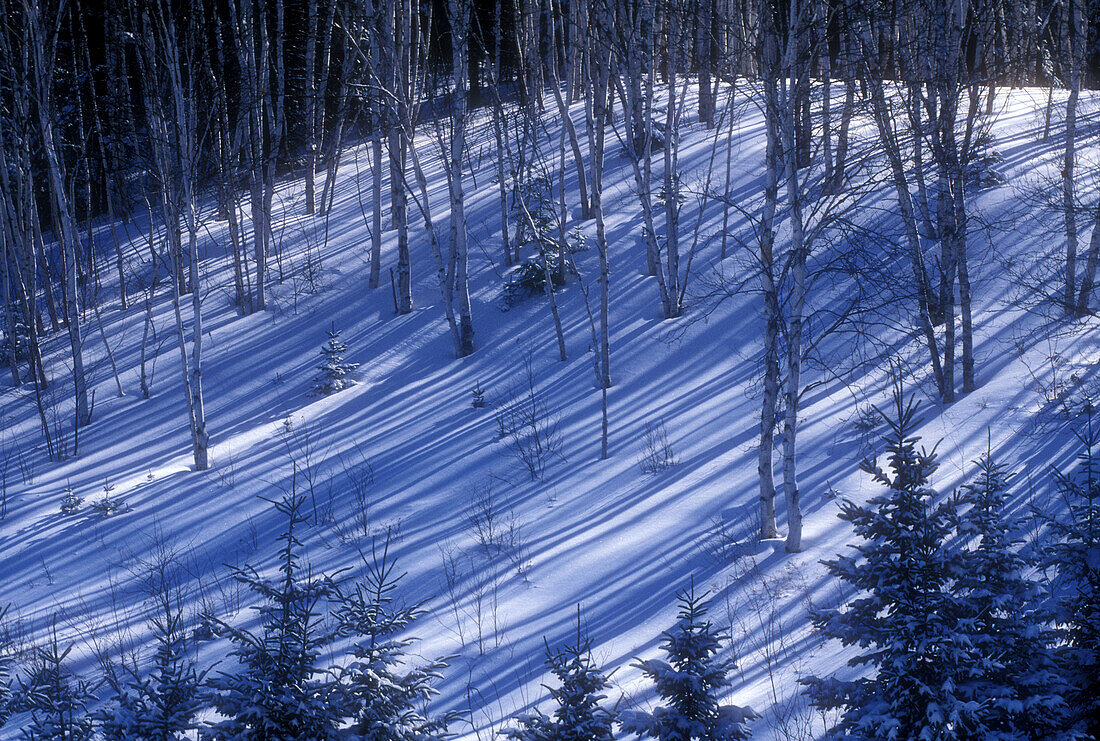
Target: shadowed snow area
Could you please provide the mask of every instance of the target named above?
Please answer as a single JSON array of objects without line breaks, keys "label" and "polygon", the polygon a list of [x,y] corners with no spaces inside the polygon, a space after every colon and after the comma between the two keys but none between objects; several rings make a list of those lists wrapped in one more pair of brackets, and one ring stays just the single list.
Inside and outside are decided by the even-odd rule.
[{"label": "shadowed snow area", "polygon": [[[808,628],[807,605],[842,598],[818,561],[844,550],[851,531],[837,517],[836,497],[865,498],[873,489],[858,460],[880,449],[868,405],[888,398],[888,355],[911,377],[908,387],[923,400],[923,441],[942,441],[936,482],[942,492],[958,484],[987,444],[1021,475],[1015,480],[1018,507],[1053,466],[1066,467],[1076,452],[1059,414],[1057,389],[1077,394],[1096,387],[1097,319],[1061,324],[1056,309],[1018,300],[1023,285],[1053,278],[1047,259],[1060,251],[1060,215],[1034,196],[1057,176],[1060,141],[1042,140],[1046,91],[1002,91],[992,126],[1003,184],[973,191],[970,233],[978,388],[946,409],[937,402],[915,326],[915,303],[901,292],[909,275],[891,189],[885,180],[866,196],[851,227],[814,250],[811,269],[854,256],[881,264],[862,324],[827,335],[807,360],[798,463],[805,520],[804,552],[786,554],[782,540],[756,541],[761,311],[752,276],[752,227],[741,212],[759,210],[763,181],[763,119],[747,92],[737,91],[725,113],[738,124],[708,132],[690,115],[680,132],[680,163],[685,174],[683,261],[697,233],[682,319],[662,320],[655,278],[646,276],[641,216],[631,170],[619,143],[609,135],[604,205],[611,251],[610,459],[599,461],[600,393],[593,376],[592,335],[581,286],[596,288],[597,258],[593,222],[576,222],[575,168],[565,165],[571,220],[588,234],[590,247],[575,256],[580,275],[558,293],[569,361],[559,362],[548,303],[539,295],[504,311],[492,127],[479,110],[473,118],[466,180],[475,343],[473,356],[454,360],[425,233],[415,208],[410,208],[415,310],[394,315],[388,269],[396,263],[395,233],[384,233],[383,286],[369,291],[370,147],[350,148],[342,159],[334,205],[327,218],[304,215],[301,179],[286,182],[277,195],[273,283],[268,311],[241,317],[233,306],[226,224],[206,211],[200,246],[205,330],[204,380],[213,469],[193,471],[172,308],[164,288],[155,297],[153,332],[146,345],[152,370],[152,398],[141,399],[138,370],[146,316],[140,299],[126,313],[113,300],[102,310],[103,335],[94,316],[86,316],[85,353],[95,391],[93,425],[81,430],[77,457],[47,461],[32,386],[0,387],[0,464],[7,492],[7,516],[0,521],[0,600],[29,642],[56,628],[74,644],[76,671],[95,671],[95,653],[121,641],[144,642],[142,585],[152,563],[167,562],[187,587],[189,614],[250,621],[249,596],[231,577],[227,564],[271,568],[283,522],[267,500],[293,489],[307,495],[308,530],[302,536],[313,572],[361,574],[372,539],[389,531],[402,570],[401,596],[431,611],[415,625],[416,653],[453,656],[438,708],[473,711],[454,727],[462,736],[489,739],[502,720],[537,703],[544,695],[544,637],[552,646],[574,632],[578,604],[599,661],[625,705],[649,701],[633,658],[656,656],[659,633],[674,622],[676,593],[690,582],[711,589],[711,620],[730,631],[729,649],[739,662],[731,703],[771,709],[752,728],[761,739],[800,723],[822,726],[798,697],[798,677],[833,670],[844,662],[836,645],[821,645]],[[536,481],[500,436],[498,410],[532,388],[559,447]],[[310,395],[321,348],[334,324],[357,367],[353,386],[330,396]],[[809,337],[822,333],[857,287],[825,272],[812,285]],[[66,338],[52,334],[45,343],[53,381],[46,408],[68,427],[70,384]],[[447,185],[433,131],[418,141],[433,195],[433,217],[446,236]],[[646,429],[663,427],[675,464],[651,475],[641,467]],[[123,228],[128,259],[145,258],[149,224],[138,215]],[[556,185],[557,114],[546,111],[544,165]],[[724,204],[704,191],[730,193],[728,258],[720,260]],[[104,517],[87,506],[109,491],[126,510]],[[222,639],[201,643],[204,663],[219,660],[228,645]],[[492,514],[494,541],[478,536],[471,521]],[[61,514],[66,488],[86,502],[76,514]],[[125,396],[119,398],[103,343],[108,337]],[[869,122],[857,119],[852,132],[863,147],[873,138]],[[584,133],[584,107],[573,108],[578,131]],[[731,181],[726,191],[726,148],[732,148]],[[484,390],[485,405],[474,406],[474,388]]]}]

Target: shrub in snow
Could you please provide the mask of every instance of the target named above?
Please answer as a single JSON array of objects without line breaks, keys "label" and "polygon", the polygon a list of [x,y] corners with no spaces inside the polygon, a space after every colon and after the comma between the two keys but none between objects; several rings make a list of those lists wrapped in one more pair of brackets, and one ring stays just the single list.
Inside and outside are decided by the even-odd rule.
[{"label": "shrub in snow", "polygon": [[[663,152],[670,137],[666,133],[665,120],[660,116],[664,116],[659,109],[655,109],[654,113],[656,117],[651,120],[648,135],[645,126],[634,124],[631,128],[631,140],[623,145],[628,154],[636,158],[642,157],[646,153],[648,137],[648,148],[651,153]],[[678,138],[674,132],[671,138],[674,143]]]},{"label": "shrub in snow", "polygon": [[87,709],[94,697],[87,683],[71,673],[66,664],[72,646],[60,649],[55,626],[45,646],[36,648],[26,677],[20,680],[14,711],[29,713],[30,719],[21,729],[21,736],[28,741],[64,740],[69,741],[87,741],[93,738],[94,726]]},{"label": "shrub in snow", "polygon": [[994,140],[987,128],[975,137],[974,148],[974,153],[967,163],[965,175],[967,180],[967,186],[974,189],[986,189],[1003,185],[1009,181],[1003,169],[1005,158],[1000,152],[993,148]]},{"label": "shrub in snow", "polygon": [[507,736],[514,741],[613,741],[614,713],[600,705],[606,696],[604,692],[611,685],[592,659],[589,640],[582,636],[579,615],[576,644],[553,651],[547,646],[546,666],[557,680],[558,687],[548,688],[555,707],[551,717],[539,711],[516,718],[520,727],[507,730]]},{"label": "shrub in snow", "polygon": [[451,715],[431,716],[425,709],[426,702],[437,693],[434,685],[448,664],[441,659],[413,665],[408,658],[408,649],[414,640],[404,634],[424,611],[421,604],[400,605],[395,602],[394,593],[403,575],[396,572],[396,562],[389,554],[388,536],[380,549],[372,545],[370,560],[365,558],[367,570],[365,579],[349,588],[340,587],[337,591],[338,606],[334,613],[337,635],[352,638],[351,661],[344,667],[336,670],[337,692],[341,715],[351,721],[347,737],[375,741],[432,741],[446,737]]},{"label": "shrub in snow", "polygon": [[815,611],[813,621],[823,635],[861,649],[848,663],[855,667],[866,667],[867,675],[853,680],[813,677],[806,680],[813,703],[823,709],[841,709],[837,732],[849,738],[935,741],[979,737],[986,717],[982,703],[975,700],[972,678],[985,676],[991,667],[974,644],[975,627],[955,598],[955,578],[966,565],[952,538],[955,513],[948,503],[935,503],[929,480],[937,465],[935,453],[916,449],[917,403],[905,400],[899,384],[894,391],[895,417],[887,419],[889,430],[885,438],[890,470],[882,470],[874,460],[865,460],[860,467],[885,489],[863,506],[843,500],[839,517],[851,523],[862,542],[854,547],[856,554],[825,562],[829,572],[856,590],[857,596],[842,609]]},{"label": "shrub in snow", "polygon": [[1037,606],[1042,593],[1041,585],[1030,576],[1036,564],[1019,555],[1019,525],[1006,515],[1008,477],[1004,468],[985,455],[977,463],[977,478],[961,490],[961,502],[968,508],[960,523],[960,532],[973,543],[964,554],[955,590],[960,604],[960,620],[968,622],[977,659],[960,689],[968,693],[972,701],[981,705],[979,734],[984,738],[1054,739],[1074,737],[1064,732],[1068,727],[1067,687],[1061,675],[1058,659],[1052,648],[1054,637]]},{"label": "shrub in snow", "polygon": [[508,449],[525,467],[532,481],[540,478],[553,459],[562,457],[564,442],[557,414],[552,411],[545,397],[539,389],[533,362],[530,355],[524,355],[524,375],[522,381],[510,389],[497,404],[496,418],[498,435]]},{"label": "shrub in snow", "polygon": [[706,618],[707,603],[703,595],[696,595],[693,586],[677,595],[680,609],[676,625],[664,633],[661,647],[666,658],[638,662],[636,666],[653,682],[656,692],[665,703],[651,713],[636,711],[622,713],[620,725],[624,732],[663,741],[737,741],[751,735],[746,722],[759,716],[749,707],[720,704],[720,693],[732,684],[729,674],[734,668],[734,661],[718,659],[722,636]]},{"label": "shrub in snow", "polygon": [[329,340],[322,346],[321,353],[324,361],[316,367],[320,372],[314,377],[313,393],[317,395],[328,395],[349,387],[354,382],[347,376],[357,368],[360,364],[345,362],[344,356],[349,348],[339,339],[340,333],[333,325],[327,332]]},{"label": "shrub in snow", "polygon": [[655,423],[646,423],[643,436],[643,448],[639,463],[642,472],[649,475],[656,475],[675,466],[678,461],[668,436],[663,420],[659,420]]},{"label": "shrub in snow", "polygon": [[1050,520],[1049,525],[1055,540],[1048,548],[1048,557],[1055,570],[1056,622],[1065,627],[1065,643],[1062,660],[1072,686],[1069,699],[1080,730],[1092,738],[1100,738],[1100,457],[1100,427],[1094,418],[1095,409],[1088,403],[1084,411],[1085,418],[1084,429],[1076,433],[1083,447],[1078,471],[1071,475],[1055,474],[1058,488],[1068,507],[1068,517]]},{"label": "shrub in snow", "polygon": [[221,630],[233,644],[231,654],[240,665],[236,673],[224,673],[210,681],[212,704],[225,719],[213,725],[210,738],[220,741],[266,741],[270,739],[304,739],[315,741],[333,738],[340,719],[331,699],[333,684],[318,665],[322,650],[330,645],[333,635],[322,627],[318,606],[333,590],[328,579],[315,579],[301,563],[299,553],[302,546],[296,529],[303,523],[304,498],[292,493],[274,505],[287,519],[287,527],[281,535],[280,576],[269,580],[248,566],[234,570],[236,579],[261,600],[255,609],[260,623],[256,632],[218,620]]},{"label": "shrub in snow", "polygon": [[156,644],[151,673],[141,677],[134,667],[122,667],[121,672],[112,672],[105,678],[112,694],[99,714],[101,735],[106,741],[175,741],[198,729],[196,717],[204,705],[202,689],[205,672],[199,673],[190,657],[181,611],[168,593],[161,596],[158,612],[149,622]]}]

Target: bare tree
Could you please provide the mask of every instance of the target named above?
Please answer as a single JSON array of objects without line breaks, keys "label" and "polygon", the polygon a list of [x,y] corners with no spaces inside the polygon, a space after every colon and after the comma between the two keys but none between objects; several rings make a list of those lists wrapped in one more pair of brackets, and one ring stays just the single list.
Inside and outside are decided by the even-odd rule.
[{"label": "bare tree", "polygon": [[[59,246],[62,252],[66,322],[72,354],[76,410],[74,427],[79,428],[90,423],[91,412],[84,366],[77,288],[77,254],[80,248],[66,185],[66,176],[55,133],[55,112],[52,95],[59,30],[64,17],[60,7],[45,8],[34,0],[24,0],[23,6],[26,28],[24,40],[31,50],[31,77],[38,114],[39,132],[46,163]],[[46,27],[46,17],[52,20],[52,27]]]},{"label": "bare tree", "polygon": [[449,164],[446,169],[449,183],[451,214],[451,261],[455,267],[445,279],[453,283],[458,300],[459,318],[459,335],[456,354],[461,358],[470,354],[474,351],[472,313],[468,281],[468,250],[463,177],[463,163],[466,152],[466,124],[468,101],[468,43],[472,3],[468,0],[448,0],[448,11],[451,28],[452,60],[454,86],[449,159]]},{"label": "bare tree", "polygon": [[[188,38],[180,40],[175,18],[168,0],[159,1],[142,11],[143,40],[142,52],[151,137],[161,185],[161,204],[173,274],[182,273],[182,262],[186,256],[192,313],[191,354],[188,358],[185,327],[181,306],[181,280],[172,280],[172,301],[195,466],[198,471],[209,469],[209,434],[206,421],[202,378],[202,321],[198,245],[199,222],[196,164],[199,157],[196,76],[187,74],[186,55],[193,53],[202,15],[193,1],[190,6],[189,23],[185,29]],[[184,249],[181,220],[186,233],[186,253]]]},{"label": "bare tree", "polygon": [[1065,28],[1063,37],[1068,45],[1069,91],[1066,107],[1064,155],[1062,169],[1063,213],[1066,239],[1065,262],[1064,310],[1067,315],[1076,314],[1076,275],[1078,238],[1076,216],[1074,168],[1076,160],[1077,116],[1077,107],[1081,86],[1084,62],[1087,31],[1082,10],[1083,0],[1065,0],[1063,18]]},{"label": "bare tree", "polygon": [[588,74],[588,86],[591,91],[593,115],[589,122],[588,136],[591,143],[591,168],[592,174],[591,207],[596,223],[596,244],[599,257],[599,284],[600,288],[598,333],[594,325],[594,359],[597,381],[601,391],[601,460],[609,456],[608,443],[609,431],[607,394],[611,386],[610,361],[610,263],[603,204],[604,159],[609,112],[607,106],[610,87],[611,63],[610,48],[605,39],[609,38],[613,25],[610,18],[610,8],[604,3],[594,13],[590,35]]}]

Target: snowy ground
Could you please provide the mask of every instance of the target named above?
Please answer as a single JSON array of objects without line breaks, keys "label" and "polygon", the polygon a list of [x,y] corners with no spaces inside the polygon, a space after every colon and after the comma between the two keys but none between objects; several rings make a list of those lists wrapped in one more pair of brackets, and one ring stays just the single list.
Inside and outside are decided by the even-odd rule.
[{"label": "snowy ground", "polygon": [[[247,620],[245,597],[223,564],[270,565],[281,522],[265,500],[293,486],[309,491],[316,516],[306,542],[315,571],[361,570],[358,549],[387,528],[395,532],[407,599],[429,598],[430,614],[416,628],[423,655],[455,655],[438,707],[475,711],[457,731],[488,740],[494,725],[543,697],[543,647],[570,637],[579,605],[598,659],[628,703],[649,701],[632,658],[651,656],[675,612],[674,593],[693,580],[713,590],[713,620],[731,630],[740,679],[729,700],[768,712],[753,728],[761,736],[822,729],[796,698],[798,676],[839,667],[835,646],[820,646],[806,626],[806,605],[838,598],[818,561],[843,550],[849,531],[836,517],[836,496],[864,497],[870,490],[857,461],[875,448],[875,432],[859,426],[859,408],[885,401],[886,377],[882,364],[856,365],[874,352],[840,334],[825,344],[805,380],[821,384],[806,394],[799,447],[806,551],[789,556],[780,541],[754,542],[758,413],[759,298],[751,293],[716,298],[743,273],[747,221],[731,211],[730,258],[718,261],[720,237],[699,239],[685,319],[661,321],[655,279],[644,276],[640,216],[628,163],[610,137],[606,194],[612,270],[611,459],[599,461],[599,394],[593,379],[589,319],[576,281],[559,293],[569,361],[558,362],[549,310],[541,297],[502,312],[497,202],[490,132],[479,118],[467,187],[477,353],[454,361],[423,230],[412,214],[415,311],[395,316],[389,287],[368,291],[369,150],[347,152],[330,222],[305,216],[300,180],[279,192],[281,261],[269,311],[242,318],[232,306],[224,224],[208,217],[203,248],[206,398],[214,469],[193,473],[170,303],[157,297],[153,397],[141,400],[137,373],[144,317],[139,300],[125,313],[111,301],[102,316],[126,396],[118,397],[94,316],[84,329],[95,394],[94,423],[79,440],[79,456],[56,464],[46,460],[30,388],[0,387],[0,466],[7,486],[8,514],[0,523],[0,604],[8,602],[28,642],[43,635],[51,623],[76,644],[77,671],[95,673],[93,650],[112,645],[123,631],[141,643],[141,580],[150,563],[169,554],[188,583],[194,609]],[[1074,453],[1055,399],[1060,387],[1078,395],[1094,386],[1100,328],[1095,318],[1067,326],[1019,283],[1046,279],[1043,257],[1061,250],[1060,217],[1033,197],[1055,173],[1059,142],[1041,140],[1044,92],[1005,91],[993,129],[1007,184],[975,192],[971,247],[979,389],[945,409],[932,400],[926,378],[913,387],[925,399],[924,439],[941,445],[940,488],[956,485],[988,442],[1016,471],[1020,505],[1042,486],[1049,465],[1067,466]],[[539,396],[560,430],[561,453],[535,483],[498,438],[494,406],[525,382],[524,358],[529,356]],[[763,140],[761,115],[749,106],[733,137],[733,192],[750,211],[761,191]],[[327,398],[309,394],[325,331],[334,322],[358,367],[353,387]],[[707,132],[691,118],[681,130],[681,161],[690,187],[700,188],[713,153],[715,182],[724,179],[726,135]],[[468,525],[471,507],[490,486],[498,516],[513,533],[510,545],[485,553]],[[873,333],[898,347],[906,368],[919,369],[922,349],[898,331],[913,307],[887,304]],[[655,476],[640,471],[644,429],[662,422],[678,463]],[[47,340],[57,414],[66,415],[66,338]],[[867,200],[868,227],[887,241],[896,230],[888,194]],[[446,184],[434,154],[421,154],[430,162],[436,219],[446,234]],[[104,518],[87,508],[107,487],[130,511]],[[843,289],[824,279],[813,290],[816,309],[844,301]],[[721,204],[708,203],[699,233],[714,236],[722,222]],[[547,112],[547,167],[555,171],[558,122]],[[595,287],[595,247],[576,256],[584,281]],[[690,197],[681,220],[688,249],[699,203]],[[58,511],[67,486],[86,502],[76,515]],[[393,232],[385,233],[383,276],[395,260]],[[218,659],[226,645],[216,641],[202,645],[203,661]],[[135,264],[144,224],[128,224]],[[473,408],[472,389],[486,391],[487,407]],[[374,481],[356,496],[369,465]]]}]

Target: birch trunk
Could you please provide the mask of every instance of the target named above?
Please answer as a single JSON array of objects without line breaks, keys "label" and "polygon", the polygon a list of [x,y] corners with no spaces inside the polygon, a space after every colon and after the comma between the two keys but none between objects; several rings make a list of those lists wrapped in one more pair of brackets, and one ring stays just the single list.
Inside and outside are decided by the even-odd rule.
[{"label": "birch trunk", "polygon": [[[382,190],[384,174],[383,145],[385,117],[383,101],[376,91],[371,101],[372,177],[372,223],[371,262],[368,283],[368,288],[372,290],[379,287],[381,273],[382,213]],[[379,65],[382,53],[380,26],[384,21],[383,12],[383,0],[373,0],[370,19],[374,32],[370,33],[370,65]],[[349,85],[347,71],[344,76],[344,84]],[[346,64],[344,70],[350,70],[350,66]],[[350,56],[350,51],[344,53]]]},{"label": "birch trunk", "polygon": [[[7,205],[7,197],[4,193],[5,224],[0,225],[0,262],[2,266],[3,273],[0,279],[0,299],[3,303],[5,324],[4,329],[8,342],[9,349],[8,354],[9,368],[14,386],[21,386],[21,380],[18,365],[16,321],[13,304],[13,282],[10,276],[12,259],[9,247],[9,233],[6,225]],[[4,144],[0,140],[0,148]]]},{"label": "birch trunk", "polygon": [[39,3],[34,0],[24,0],[23,7],[29,31],[33,62],[33,83],[36,88],[38,116],[42,146],[46,161],[50,190],[56,212],[55,226],[62,255],[64,277],[63,281],[67,329],[72,353],[75,406],[75,429],[90,424],[90,410],[83,358],[83,351],[77,299],[77,254],[79,244],[72,218],[72,212],[65,185],[65,177],[55,138],[51,93],[53,70],[52,61],[56,38],[48,34],[44,26]]},{"label": "birch trunk", "polygon": [[765,98],[766,149],[764,202],[760,223],[760,271],[761,289],[764,305],[763,364],[764,371],[758,456],[760,538],[767,539],[777,537],[773,454],[780,382],[779,346],[779,309],[778,288],[775,276],[774,241],[774,223],[777,207],[779,184],[779,154],[780,148],[778,119],[779,111],[778,88],[779,69],[778,60],[778,33],[770,19],[765,22],[762,57]]},{"label": "birch trunk", "polygon": [[939,394],[942,399],[946,391],[945,379],[931,314],[932,295],[924,262],[920,233],[920,221],[906,173],[899,135],[887,104],[883,74],[878,64],[879,54],[870,23],[863,22],[860,27],[862,32],[864,52],[862,56],[871,100],[871,109],[880,140],[889,162],[892,182],[902,218],[917,295],[919,329],[924,337]]},{"label": "birch trunk", "polygon": [[316,210],[315,201],[315,179],[319,148],[318,140],[317,113],[318,103],[316,89],[316,65],[318,28],[319,22],[318,15],[317,0],[306,0],[307,22],[304,57],[304,113],[308,129],[306,145],[307,149],[307,170],[305,176],[305,209],[307,214],[314,214]]},{"label": "birch trunk", "polygon": [[17,243],[16,216],[8,166],[4,129],[0,126],[0,208],[2,215],[0,222],[0,260],[3,272],[0,299],[3,303],[5,319],[5,330],[9,346],[9,363],[13,384],[17,387],[22,383],[18,367],[16,321],[14,310],[17,280],[12,279],[13,273],[18,277],[19,270],[16,255]]},{"label": "birch trunk", "polygon": [[1098,261],[1100,261],[1100,204],[1095,211],[1095,215],[1086,262],[1076,306],[1076,315],[1084,316],[1090,312],[1090,303],[1095,284]]},{"label": "birch trunk", "polygon": [[391,184],[391,196],[393,219],[397,233],[398,260],[397,267],[398,313],[403,314],[411,313],[413,308],[410,249],[409,245],[407,196],[405,174],[408,151],[413,144],[406,128],[406,123],[411,116],[410,105],[411,84],[409,67],[410,57],[409,46],[412,42],[409,25],[411,21],[411,4],[409,0],[401,0],[401,12],[397,12],[397,2],[392,3],[394,14],[390,22],[394,23],[393,37],[395,44],[392,50],[394,88],[397,100],[397,121],[390,136]]},{"label": "birch trunk", "polygon": [[666,77],[667,89],[664,153],[664,186],[666,281],[667,287],[666,318],[680,317],[679,236],[680,188],[678,167],[677,104],[677,62],[676,47],[679,42],[679,11],[670,4],[669,11],[668,62]]},{"label": "birch trunk", "polygon": [[493,92],[492,122],[495,144],[495,159],[499,200],[502,246],[504,265],[511,266],[514,262],[510,235],[508,197],[508,168],[506,164],[506,153],[505,138],[506,134],[505,113],[501,92],[502,52],[502,7],[504,0],[496,0],[494,6],[494,47],[491,84]]},{"label": "birch trunk", "polygon": [[1062,175],[1063,214],[1066,239],[1066,253],[1063,304],[1066,315],[1076,314],[1078,233],[1076,217],[1074,173],[1076,154],[1076,126],[1077,106],[1081,85],[1086,29],[1081,10],[1082,0],[1066,0],[1068,29],[1070,79],[1068,100],[1066,106],[1065,142]]},{"label": "birch trunk", "polygon": [[596,22],[594,38],[592,44],[593,64],[589,66],[589,74],[595,78],[590,81],[593,115],[588,133],[592,148],[592,214],[596,221],[596,239],[599,258],[599,275],[600,295],[598,345],[594,350],[598,356],[597,381],[601,391],[601,459],[606,459],[609,454],[608,390],[611,386],[610,367],[609,316],[610,271],[607,239],[602,200],[604,160],[607,117],[607,105],[610,77],[610,55],[602,46],[604,37],[612,31],[606,15],[606,9],[601,9]]},{"label": "birch trunk", "polygon": [[809,83],[804,54],[800,54],[804,33],[803,4],[809,0],[792,0],[790,5],[789,32],[783,70],[790,81],[782,113],[783,158],[791,232],[790,259],[791,292],[788,301],[787,332],[787,370],[785,396],[783,445],[783,475],[787,509],[788,530],[785,547],[788,552],[801,552],[802,518],[797,473],[797,440],[801,379],[803,316],[806,293],[806,266],[807,258],[802,207],[802,191],[799,179],[799,157],[803,154],[798,142],[800,115],[809,103]]},{"label": "birch trunk", "polygon": [[463,179],[463,159],[465,152],[467,101],[468,47],[468,33],[469,15],[472,9],[468,0],[449,0],[448,7],[451,22],[454,77],[454,109],[453,113],[449,176],[451,207],[451,233],[453,237],[452,251],[456,266],[455,275],[455,289],[458,297],[459,325],[458,356],[463,358],[474,351],[472,311],[468,283],[468,250]]}]

